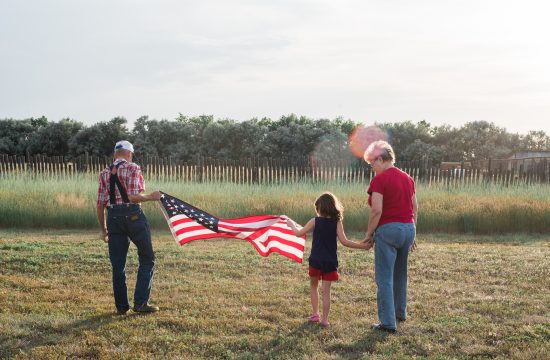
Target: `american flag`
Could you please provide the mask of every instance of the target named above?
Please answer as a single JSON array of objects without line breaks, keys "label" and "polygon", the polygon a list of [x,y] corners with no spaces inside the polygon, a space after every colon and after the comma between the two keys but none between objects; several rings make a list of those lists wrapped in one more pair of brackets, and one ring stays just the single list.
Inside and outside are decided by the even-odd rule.
[{"label": "american flag", "polygon": [[305,236],[301,237],[295,236],[292,231],[286,224],[286,217],[282,216],[262,215],[230,219],[218,218],[179,199],[162,192],[161,207],[175,240],[181,245],[191,241],[222,237],[242,239],[248,241],[255,247],[259,254],[265,257],[274,252],[295,260],[302,263],[305,240]]}]

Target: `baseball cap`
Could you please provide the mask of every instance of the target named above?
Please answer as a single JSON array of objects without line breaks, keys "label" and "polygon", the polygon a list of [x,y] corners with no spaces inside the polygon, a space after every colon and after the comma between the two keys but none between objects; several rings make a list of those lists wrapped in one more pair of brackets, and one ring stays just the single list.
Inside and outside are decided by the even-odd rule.
[{"label": "baseball cap", "polygon": [[134,162],[139,161],[138,157],[135,155],[133,146],[130,142],[125,140],[120,140],[122,141],[118,141],[115,145],[115,151],[120,149],[124,149],[129,151],[133,153],[133,157],[132,161]]},{"label": "baseball cap", "polygon": [[130,152],[134,153],[134,149],[133,145],[129,142],[125,140],[120,140],[122,141],[118,141],[115,145],[115,151],[121,149],[129,150]]}]

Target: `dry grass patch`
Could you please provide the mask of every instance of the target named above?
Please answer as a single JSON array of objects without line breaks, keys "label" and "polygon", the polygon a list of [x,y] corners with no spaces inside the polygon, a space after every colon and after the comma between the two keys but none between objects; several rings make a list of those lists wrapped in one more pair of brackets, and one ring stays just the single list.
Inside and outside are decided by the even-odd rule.
[{"label": "dry grass patch", "polygon": [[[168,233],[155,233],[157,264],[152,301],[162,307],[160,313],[150,316],[139,316],[132,313],[124,317],[114,316],[107,251],[95,232],[40,231],[30,232],[2,230],[0,234],[0,357],[48,359],[53,358],[209,358],[242,359],[284,358],[288,359],[385,358],[547,358],[550,353],[550,269],[549,236],[522,236],[490,237],[435,235],[420,236],[418,251],[411,257],[410,276],[409,318],[394,336],[380,335],[369,330],[369,325],[376,320],[376,302],[372,253],[340,249],[342,281],[333,287],[332,327],[327,331],[304,321],[310,311],[307,268],[275,254],[262,259],[249,244],[235,240],[217,239],[177,246]],[[136,272],[137,257],[133,245],[127,267],[131,299]]]}]

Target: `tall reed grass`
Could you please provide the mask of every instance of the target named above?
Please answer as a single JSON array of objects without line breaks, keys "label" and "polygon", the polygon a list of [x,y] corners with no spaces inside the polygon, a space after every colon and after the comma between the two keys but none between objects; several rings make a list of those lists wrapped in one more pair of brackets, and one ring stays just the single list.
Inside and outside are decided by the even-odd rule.
[{"label": "tall reed grass", "polygon": [[[442,185],[429,187],[419,183],[417,190],[420,210],[418,224],[418,232],[439,232],[489,234],[508,233],[540,233],[550,231],[550,185],[525,185],[514,187],[502,187],[494,185],[484,185],[449,187]],[[146,181],[147,191],[158,189],[184,200],[214,215],[227,218],[258,214],[285,214],[303,224],[314,215],[313,202],[321,192],[330,191],[336,194],[342,201],[345,207],[345,228],[350,231],[366,231],[368,215],[366,185],[344,184],[337,183],[325,185],[306,183],[267,186],[224,183],[190,183]],[[97,191],[97,176],[83,174],[72,178],[54,177],[39,177],[22,174],[0,176],[0,228],[97,228],[95,209]],[[166,223],[156,203],[145,203],[144,209],[153,227],[165,229]]]}]

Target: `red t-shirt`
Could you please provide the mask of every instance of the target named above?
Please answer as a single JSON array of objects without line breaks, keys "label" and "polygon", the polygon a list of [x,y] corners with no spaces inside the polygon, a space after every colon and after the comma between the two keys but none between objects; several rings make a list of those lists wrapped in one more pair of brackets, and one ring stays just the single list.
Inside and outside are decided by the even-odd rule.
[{"label": "red t-shirt", "polygon": [[369,196],[368,201],[369,206],[372,206],[372,192],[380,193],[383,197],[383,203],[382,214],[378,226],[388,223],[393,222],[409,223],[414,222],[413,201],[413,196],[415,193],[415,184],[413,179],[405,172],[395,167],[391,167],[372,178],[368,191]]}]

